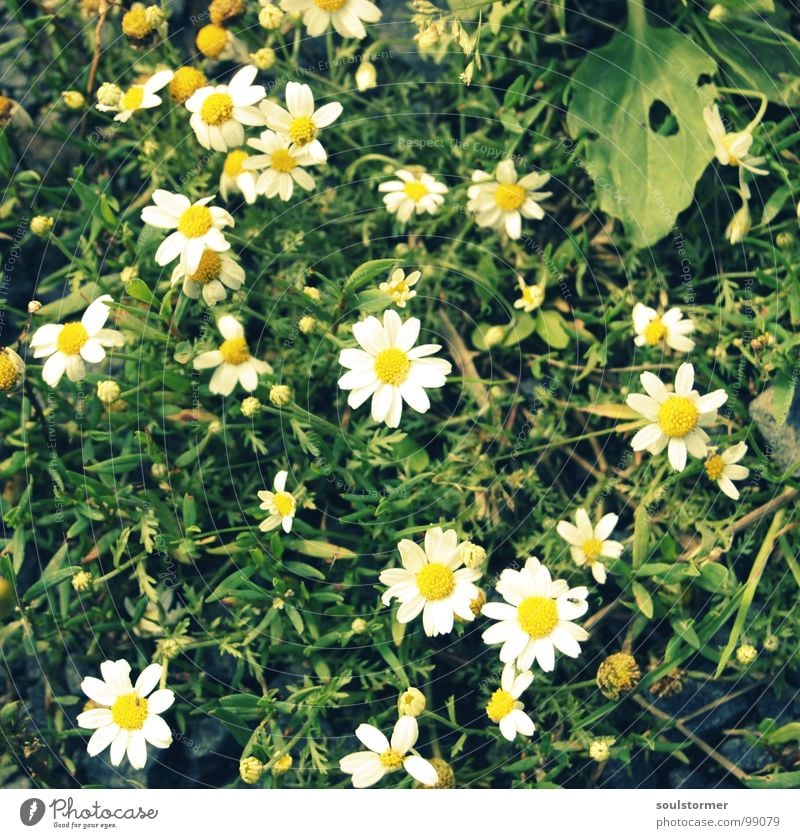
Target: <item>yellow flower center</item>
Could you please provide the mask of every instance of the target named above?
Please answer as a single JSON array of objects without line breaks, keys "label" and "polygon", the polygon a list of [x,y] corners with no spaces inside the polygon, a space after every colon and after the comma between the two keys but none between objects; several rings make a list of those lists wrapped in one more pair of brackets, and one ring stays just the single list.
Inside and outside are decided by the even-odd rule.
[{"label": "yellow flower center", "polygon": [[389,771],[398,769],[403,765],[403,756],[398,752],[390,748],[380,755],[380,760],[383,766]]},{"label": "yellow flower center", "polygon": [[602,548],[602,542],[595,538],[591,538],[583,543],[582,549],[585,557],[588,562],[592,562],[600,556]]},{"label": "yellow flower center", "polygon": [[555,628],[559,621],[556,602],[552,598],[539,596],[532,596],[523,600],[518,606],[517,617],[520,627],[531,637],[537,639],[547,637]]},{"label": "yellow flower center", "polygon": [[111,708],[113,721],[121,728],[129,731],[142,729],[148,714],[148,700],[134,693],[118,696]]},{"label": "yellow flower center", "polygon": [[382,383],[397,386],[405,381],[411,368],[411,363],[406,353],[396,348],[389,348],[380,352],[375,359],[374,369],[377,376]]},{"label": "yellow flower center", "polygon": [[526,198],[526,192],[523,187],[517,184],[499,184],[495,193],[495,201],[498,207],[505,212],[509,212],[517,210],[521,207]]},{"label": "yellow flower center", "polygon": [[181,104],[185,102],[192,94],[202,87],[206,85],[207,79],[204,73],[193,67],[187,66],[177,69],[170,83],[168,88],[170,95],[174,101]]},{"label": "yellow flower center", "polygon": [[182,234],[188,238],[194,238],[203,236],[213,227],[213,217],[208,207],[200,205],[193,205],[183,212],[179,220],[177,228]]},{"label": "yellow flower center", "polygon": [[427,600],[435,601],[443,599],[449,596],[455,587],[455,578],[452,570],[440,563],[428,563],[416,576],[416,581],[420,594]]},{"label": "yellow flower center", "polygon": [[316,127],[311,118],[306,116],[293,119],[289,129],[289,137],[297,146],[303,146],[309,143],[315,138],[317,131]]},{"label": "yellow flower center", "polygon": [[666,334],[667,330],[659,317],[656,317],[647,325],[643,333],[646,343],[651,346],[658,345],[662,340]]},{"label": "yellow flower center", "polygon": [[215,279],[219,276],[221,269],[221,258],[217,252],[206,248],[203,252],[199,265],[195,273],[188,276],[191,281],[204,285]]},{"label": "yellow flower center", "polygon": [[407,196],[416,202],[428,194],[429,190],[427,186],[419,181],[413,180],[415,181],[406,182],[404,186],[404,190]]},{"label": "yellow flower center", "polygon": [[486,711],[488,716],[493,722],[498,723],[514,709],[515,700],[511,694],[502,689],[497,689],[492,696],[486,707]]},{"label": "yellow flower center", "polygon": [[294,156],[284,149],[276,149],[271,156],[271,167],[277,171],[283,173],[289,173],[295,168],[297,164]]},{"label": "yellow flower center", "polygon": [[719,479],[722,475],[725,467],[725,463],[720,455],[713,455],[707,459],[705,465],[705,470],[709,478],[715,481]]},{"label": "yellow flower center", "polygon": [[199,51],[207,57],[213,58],[217,58],[225,48],[228,42],[228,31],[223,27],[211,23],[201,28],[196,37],[196,44]]},{"label": "yellow flower center", "polygon": [[248,154],[242,150],[234,150],[229,153],[226,158],[223,167],[224,174],[230,177],[236,177],[242,172],[244,163],[248,158]]},{"label": "yellow flower center", "polygon": [[208,125],[219,126],[231,119],[233,110],[233,99],[226,93],[213,93],[206,98],[201,107],[200,114],[203,121]]},{"label": "yellow flower center", "polygon": [[664,434],[672,438],[684,437],[696,427],[698,416],[698,411],[693,401],[686,396],[670,396],[660,407],[658,417],[658,423]]},{"label": "yellow flower center", "polygon": [[247,342],[243,336],[224,341],[219,349],[224,361],[229,364],[235,365],[239,365],[249,360],[251,356]]},{"label": "yellow flower center", "polygon": [[125,92],[120,101],[120,110],[124,111],[128,110],[135,111],[141,107],[144,96],[144,89],[138,85]]},{"label": "yellow flower center", "polygon": [[154,30],[147,19],[145,9],[136,7],[130,10],[123,15],[121,27],[124,34],[129,38],[136,40],[141,40],[146,38]]},{"label": "yellow flower center", "polygon": [[293,514],[295,507],[295,501],[293,495],[287,492],[279,491],[274,494],[273,502],[278,513],[281,517],[284,517]]},{"label": "yellow flower center", "polygon": [[83,325],[78,322],[65,324],[58,335],[57,342],[58,350],[65,355],[77,355],[89,338],[88,333]]},{"label": "yellow flower center", "polygon": [[12,358],[8,356],[4,350],[0,350],[0,391],[10,390],[16,382],[20,371],[17,365]]}]

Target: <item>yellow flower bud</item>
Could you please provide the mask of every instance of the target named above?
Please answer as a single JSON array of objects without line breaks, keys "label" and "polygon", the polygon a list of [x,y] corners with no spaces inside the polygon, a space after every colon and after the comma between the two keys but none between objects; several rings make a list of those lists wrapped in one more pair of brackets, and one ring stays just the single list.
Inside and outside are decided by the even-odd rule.
[{"label": "yellow flower bud", "polygon": [[73,589],[77,592],[84,592],[90,589],[92,585],[92,573],[82,570],[80,570],[72,576],[71,582]]},{"label": "yellow flower bud", "polygon": [[252,756],[240,760],[239,766],[239,771],[241,779],[247,784],[254,784],[260,780],[264,772],[265,766],[260,760]]},{"label": "yellow flower bud", "polygon": [[80,91],[72,90],[63,91],[61,95],[64,103],[68,108],[77,110],[83,108],[85,104],[85,98]]},{"label": "yellow flower bud", "polygon": [[276,30],[281,24],[284,17],[284,12],[279,8],[272,4],[266,4],[260,9],[258,17],[259,23],[261,27],[267,30]]},{"label": "yellow flower bud", "polygon": [[272,386],[269,392],[269,399],[272,404],[277,407],[282,407],[289,403],[291,399],[291,390],[289,386],[276,384]]},{"label": "yellow flower bud", "polygon": [[407,716],[418,717],[425,711],[426,705],[426,699],[424,694],[418,688],[410,687],[399,696],[397,707],[399,716]]},{"label": "yellow flower bud", "polygon": [[241,404],[241,411],[243,416],[247,418],[251,418],[259,412],[262,406],[261,402],[258,398],[250,396],[244,399]]},{"label": "yellow flower bud", "polygon": [[54,219],[50,216],[36,216],[31,220],[30,227],[32,233],[37,236],[45,236],[50,232],[54,224]]},{"label": "yellow flower bud", "polygon": [[749,666],[757,660],[758,653],[755,647],[750,644],[743,644],[737,648],[736,653],[737,661],[744,666]]},{"label": "yellow flower bud", "polygon": [[638,665],[632,655],[624,652],[620,652],[608,656],[601,664],[596,675],[596,682],[602,694],[607,698],[615,700],[635,689],[639,682],[641,675]]},{"label": "yellow flower bud", "polygon": [[276,57],[274,49],[268,47],[264,47],[249,55],[252,64],[261,70],[270,70],[275,63]]},{"label": "yellow flower bud", "polygon": [[368,59],[363,59],[355,74],[355,80],[357,88],[360,92],[364,92],[377,86],[377,73],[375,65]]},{"label": "yellow flower bud", "polygon": [[112,380],[106,380],[98,383],[97,388],[97,395],[99,400],[105,404],[111,404],[119,398],[120,394],[120,387],[118,383]]}]

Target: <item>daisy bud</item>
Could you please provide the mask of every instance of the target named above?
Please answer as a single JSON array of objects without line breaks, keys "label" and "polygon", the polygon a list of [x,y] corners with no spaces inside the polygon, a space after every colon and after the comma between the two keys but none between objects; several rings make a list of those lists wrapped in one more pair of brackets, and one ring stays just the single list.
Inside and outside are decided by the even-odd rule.
[{"label": "daisy bud", "polygon": [[375,65],[368,59],[364,59],[355,74],[355,80],[357,88],[360,92],[364,92],[377,86],[377,73]]},{"label": "daisy bud", "polygon": [[776,243],[780,249],[790,249],[795,241],[795,238],[793,234],[787,231],[782,231],[776,237]]},{"label": "daisy bud", "polygon": [[485,346],[489,348],[502,342],[505,337],[505,330],[502,326],[494,325],[487,329],[483,336]]},{"label": "daisy bud", "polygon": [[92,573],[82,570],[80,570],[72,576],[71,582],[73,589],[77,592],[84,592],[90,589],[92,585]]},{"label": "daisy bud", "polygon": [[426,699],[424,694],[419,690],[411,686],[399,696],[397,707],[399,716],[407,716],[418,717],[425,711],[426,705]]},{"label": "daisy bud", "polygon": [[769,634],[764,640],[763,646],[765,651],[772,653],[776,652],[780,645],[780,640],[775,634]]},{"label": "daisy bud", "polygon": [[98,383],[97,388],[97,396],[100,401],[105,404],[111,404],[119,398],[120,394],[120,388],[117,382],[110,380],[106,380]]},{"label": "daisy bud", "polygon": [[4,347],[0,349],[0,392],[9,391],[15,387],[20,377],[24,371],[24,363],[18,354],[14,350]]},{"label": "daisy bud", "polygon": [[267,30],[275,30],[280,26],[284,16],[284,12],[275,5],[269,3],[261,7],[258,17],[260,26]]},{"label": "daisy bud", "polygon": [[282,407],[289,403],[291,399],[291,389],[286,385],[280,385],[276,384],[270,388],[269,397],[271,403],[277,407]]},{"label": "daisy bud", "polygon": [[238,16],[245,12],[245,4],[244,0],[213,0],[209,6],[209,12],[212,23],[217,24],[221,24]]},{"label": "daisy bud", "polygon": [[748,666],[755,662],[758,653],[755,647],[750,644],[744,644],[736,649],[736,658],[739,663],[744,666]]},{"label": "daisy bud", "polygon": [[291,755],[287,753],[288,754],[283,754],[276,759],[272,766],[271,772],[275,776],[279,776],[288,772],[291,768],[293,763],[293,759]]},{"label": "daisy bud", "polygon": [[155,39],[155,27],[148,19],[147,10],[142,6],[138,6],[131,9],[123,15],[121,27],[123,33],[126,37],[131,45],[135,47],[142,47],[150,45]]},{"label": "daisy bud", "polygon": [[255,397],[246,397],[241,404],[241,412],[244,417],[250,418],[257,414],[261,410],[262,405],[259,399]]},{"label": "daisy bud", "polygon": [[48,234],[52,228],[55,220],[49,216],[35,216],[31,221],[30,228],[32,233],[37,236],[44,236]]},{"label": "daisy bud", "polygon": [[83,108],[85,104],[85,97],[79,91],[73,90],[69,90],[67,91],[63,91],[61,95],[64,103],[68,108],[77,110]]},{"label": "daisy bud", "polygon": [[351,627],[351,631],[355,634],[362,634],[366,632],[368,628],[368,622],[362,618],[357,618],[352,621]]},{"label": "daisy bud", "polygon": [[168,89],[171,98],[177,103],[182,104],[188,100],[197,90],[207,85],[207,77],[202,71],[190,66],[184,66],[176,70],[169,84]]},{"label": "daisy bud", "polygon": [[611,754],[610,748],[608,742],[602,739],[600,740],[596,740],[591,743],[589,749],[589,755],[595,762],[602,763],[608,760]]},{"label": "daisy bud", "polygon": [[742,206],[734,215],[726,228],[725,234],[730,243],[734,245],[739,243],[750,231],[751,227],[751,219],[748,204],[745,202]]},{"label": "daisy bud", "polygon": [[303,289],[303,293],[313,301],[318,302],[321,298],[321,293],[319,289],[315,287],[311,286],[305,286]]},{"label": "daisy bud", "polygon": [[126,285],[132,281],[138,278],[138,270],[136,266],[125,266],[120,273],[120,278],[123,285]]},{"label": "daisy bud", "polygon": [[615,700],[632,691],[638,685],[641,675],[638,665],[632,655],[624,652],[620,652],[608,656],[601,664],[596,675],[596,682],[602,694],[607,698]]},{"label": "daisy bud", "polygon": [[166,464],[162,463],[155,463],[150,467],[151,475],[154,479],[159,480],[165,477],[168,472],[168,468]]},{"label": "daisy bud", "polygon": [[433,785],[427,785],[416,784],[420,789],[451,789],[455,788],[455,777],[453,769],[446,761],[440,758],[435,757],[428,760],[435,770],[437,774],[437,782]]},{"label": "daisy bud", "polygon": [[487,553],[484,548],[470,541],[466,541],[459,544],[458,550],[465,565],[470,568],[475,569],[481,569],[485,563],[487,558]]},{"label": "daisy bud", "polygon": [[209,435],[216,435],[222,432],[223,428],[223,423],[219,420],[214,420],[209,423],[208,430]]},{"label": "daisy bud", "polygon": [[8,580],[0,575],[0,619],[7,617],[14,611],[16,600],[13,587]]},{"label": "daisy bud", "polygon": [[123,95],[121,88],[115,84],[108,82],[104,82],[97,91],[97,100],[99,104],[112,108],[116,107],[119,103]]},{"label": "daisy bud", "polygon": [[181,643],[176,638],[164,638],[157,642],[156,654],[163,659],[167,660],[171,660],[175,658],[180,654],[181,648]]},{"label": "daisy bud", "polygon": [[305,316],[300,319],[298,324],[298,328],[303,334],[307,334],[313,331],[315,327],[317,322],[315,318],[310,316]]},{"label": "daisy bud", "polygon": [[240,760],[239,766],[239,771],[242,781],[250,785],[254,784],[260,780],[264,772],[265,766],[260,760],[252,756]]},{"label": "daisy bud", "polygon": [[270,70],[275,63],[277,57],[273,48],[268,47],[264,47],[250,54],[249,57],[252,64],[261,70]]},{"label": "daisy bud", "polygon": [[162,9],[156,5],[151,5],[145,8],[145,17],[150,26],[156,29],[162,26],[166,21],[166,17]]},{"label": "daisy bud", "polygon": [[27,304],[27,309],[28,313],[33,315],[37,313],[41,310],[42,306],[41,302],[37,300],[32,300]]},{"label": "daisy bud", "polygon": [[726,18],[728,13],[725,7],[720,4],[715,4],[708,12],[708,19],[715,22],[721,22]]}]

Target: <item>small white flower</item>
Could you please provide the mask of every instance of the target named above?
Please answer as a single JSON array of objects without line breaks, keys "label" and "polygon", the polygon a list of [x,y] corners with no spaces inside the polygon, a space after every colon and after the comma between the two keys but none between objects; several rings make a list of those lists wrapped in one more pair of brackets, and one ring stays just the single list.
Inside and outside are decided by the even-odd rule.
[{"label": "small white flower", "polygon": [[435,214],[444,202],[444,195],[448,192],[448,188],[429,174],[424,172],[415,173],[406,169],[398,169],[394,175],[396,179],[381,183],[377,191],[385,193],[383,201],[390,214],[396,214],[399,221],[405,223],[415,214]]},{"label": "small white flower", "polygon": [[212,368],[216,368],[209,383],[209,389],[211,393],[227,396],[232,392],[238,382],[245,391],[252,392],[258,387],[258,374],[270,374],[273,370],[269,364],[252,356],[245,338],[242,325],[232,315],[222,315],[217,322],[218,329],[225,340],[218,349],[201,353],[194,359],[194,368],[198,370]]},{"label": "small white flower", "polygon": [[245,274],[241,266],[228,254],[206,249],[203,253],[199,266],[193,274],[188,274],[180,263],[176,265],[172,273],[171,282],[172,286],[182,283],[182,291],[189,298],[196,299],[202,294],[203,299],[207,305],[212,306],[227,297],[226,287],[234,292],[242,286]]},{"label": "small white flower", "polygon": [[717,160],[724,165],[730,165],[738,168],[740,176],[740,188],[745,199],[749,199],[750,191],[744,180],[744,172],[749,171],[756,175],[767,175],[767,171],[757,167],[765,161],[765,157],[757,157],[750,155],[749,151],[752,145],[753,139],[752,131],[757,123],[759,118],[750,123],[746,129],[742,131],[728,133],[722,119],[718,105],[704,107],[703,115],[709,135],[713,143]]},{"label": "small white flower", "polygon": [[174,74],[170,69],[154,73],[144,84],[133,84],[117,101],[110,105],[99,102],[96,106],[99,111],[117,111],[114,121],[125,122],[138,110],[153,108],[161,104],[162,99],[155,94],[169,84]]},{"label": "small white flower", "polygon": [[544,211],[538,202],[550,196],[553,193],[539,191],[550,179],[550,174],[542,172],[534,172],[518,178],[513,160],[507,159],[498,164],[494,176],[487,172],[480,170],[474,171],[472,177],[473,183],[469,188],[467,210],[475,215],[478,226],[500,230],[505,229],[510,238],[519,239],[521,235],[521,218],[541,220],[544,216]]},{"label": "small white flower", "polygon": [[694,322],[689,318],[683,319],[683,315],[679,307],[672,307],[664,315],[659,315],[657,311],[640,303],[635,303],[632,314],[635,334],[634,342],[636,346],[659,346],[664,342],[670,347],[680,352],[689,352],[694,348],[695,342],[686,336],[694,330]]},{"label": "small white flower", "polygon": [[703,428],[715,423],[718,410],[728,400],[725,390],[719,389],[701,397],[694,388],[694,369],[691,363],[683,363],[679,368],[676,375],[674,393],[668,392],[665,386],[655,374],[648,372],[641,373],[640,382],[648,395],[634,393],[627,396],[626,402],[631,408],[644,416],[650,423],[636,433],[631,442],[634,451],[646,450],[655,456],[668,446],[669,461],[675,471],[681,471],[686,467],[687,453],[696,458],[704,458],[707,453],[708,436]]},{"label": "small white flower", "polygon": [[404,308],[407,302],[415,297],[417,293],[412,287],[417,283],[421,276],[421,271],[413,271],[406,276],[402,268],[397,268],[392,273],[388,281],[380,283],[379,290],[391,297],[393,303],[400,308]]},{"label": "small white flower", "polygon": [[357,88],[360,92],[365,92],[377,86],[377,71],[375,65],[368,59],[363,58],[355,74],[355,80]]},{"label": "small white flower", "polygon": [[344,38],[363,39],[366,35],[366,30],[362,22],[375,23],[381,19],[382,13],[376,5],[368,0],[281,0],[281,7],[286,13],[303,13],[303,22],[310,36],[314,37],[324,34],[331,26]]},{"label": "small white flower", "polygon": [[506,603],[491,602],[484,605],[481,614],[499,622],[483,632],[482,638],[487,645],[501,644],[500,661],[506,664],[516,660],[518,670],[523,672],[529,670],[535,660],[544,672],[553,671],[556,649],[569,657],[576,658],[581,654],[579,643],[588,639],[588,632],[571,622],[587,612],[587,587],[570,588],[564,580],[552,581],[549,571],[534,557],[530,557],[522,570],[505,569],[496,587]]},{"label": "small white flower", "polygon": [[248,204],[254,203],[258,193],[256,186],[256,177],[247,165],[250,157],[244,150],[234,149],[227,154],[220,178],[220,190],[223,200],[228,201],[231,193],[241,193]]},{"label": "small white flower", "polygon": [[570,551],[573,559],[578,566],[588,565],[595,580],[600,584],[604,584],[606,580],[606,568],[599,558],[619,558],[624,548],[621,543],[609,539],[618,521],[618,515],[611,513],[604,515],[594,528],[585,509],[578,509],[576,513],[576,525],[562,519],[557,525],[557,532],[570,546]]},{"label": "small white flower", "polygon": [[297,501],[293,494],[285,490],[288,473],[285,469],[276,474],[273,484],[274,491],[263,490],[258,492],[258,496],[261,501],[260,508],[269,512],[269,516],[260,523],[259,529],[264,532],[269,532],[281,526],[284,532],[288,533],[292,530],[293,519],[296,513]]},{"label": "small white flower", "polygon": [[205,249],[209,249],[219,253],[231,248],[222,231],[222,227],[234,225],[233,217],[223,208],[206,206],[213,200],[214,196],[207,197],[193,203],[184,196],[157,188],[152,196],[155,203],[144,208],[141,213],[142,222],[159,229],[176,229],[159,246],[155,258],[158,265],[163,266],[180,257],[182,267],[189,275],[197,272]]},{"label": "small white flower", "polygon": [[734,500],[739,499],[740,495],[739,491],[732,481],[740,481],[746,479],[749,475],[749,469],[738,464],[747,452],[748,448],[744,442],[740,442],[720,454],[715,452],[710,455],[705,463],[705,470],[708,477],[717,483],[720,489],[725,495]]},{"label": "small white flower", "polygon": [[265,98],[267,92],[263,86],[252,84],[258,71],[255,66],[245,66],[234,75],[228,84],[204,87],[196,91],[184,104],[191,113],[190,123],[200,144],[205,148],[223,152],[242,145],[245,139],[244,126],[263,125],[263,115],[255,105]]},{"label": "small white flower", "polygon": [[518,283],[521,297],[514,302],[514,308],[523,309],[526,313],[530,313],[539,308],[544,301],[545,293],[543,289],[538,285],[528,285],[521,276],[518,276]]},{"label": "small white flower", "polygon": [[424,785],[433,786],[438,782],[438,776],[434,767],[413,749],[419,734],[417,720],[412,716],[405,715],[398,719],[394,727],[390,743],[382,732],[372,725],[362,724],[356,729],[356,736],[368,750],[352,753],[342,758],[339,763],[340,768],[344,773],[352,775],[352,783],[355,788],[367,788],[378,782],[386,775],[402,768],[417,781]]},{"label": "small white flower", "polygon": [[85,363],[100,364],[106,356],[105,347],[121,347],[124,343],[124,337],[120,332],[104,327],[110,313],[109,303],[113,301],[111,295],[103,295],[88,306],[80,322],[71,322],[63,325],[49,324],[39,327],[33,335],[30,344],[34,351],[34,358],[48,357],[42,371],[42,379],[52,387],[56,387],[65,371],[70,381],[82,380],[86,374]]},{"label": "small white flower", "polygon": [[403,322],[395,310],[386,310],[383,317],[383,324],[373,315],[353,325],[353,334],[362,348],[350,348],[342,350],[339,356],[339,363],[349,370],[337,382],[342,390],[351,390],[347,404],[355,410],[372,397],[371,414],[374,421],[385,422],[388,427],[399,427],[404,400],[416,412],[425,413],[430,409],[430,401],[424,389],[443,387],[452,368],[450,363],[443,359],[429,357],[442,348],[437,344],[414,345],[420,333],[421,323],[417,318],[410,318]]},{"label": "small white flower", "polygon": [[162,750],[172,744],[172,732],[160,715],[170,708],[174,701],[174,692],[168,689],[154,690],[162,675],[163,667],[159,664],[152,664],[143,670],[133,686],[130,679],[131,666],[124,660],[106,661],[100,665],[102,680],[94,677],[85,677],[81,684],[82,691],[100,707],[85,711],[76,718],[80,727],[94,730],[87,746],[87,753],[94,757],[110,746],[110,762],[117,767],[126,754],[133,769],[144,768],[147,757],[147,743]]},{"label": "small white flower", "polygon": [[308,191],[315,189],[315,181],[302,167],[316,164],[304,148],[294,147],[288,136],[279,134],[271,130],[267,130],[257,139],[248,139],[248,145],[263,153],[249,157],[245,165],[247,169],[255,170],[257,174],[256,187],[257,192],[271,198],[277,195],[284,201],[288,201],[292,196],[295,184]]},{"label": "small white flower", "polygon": [[498,723],[502,734],[508,741],[514,741],[518,733],[529,737],[534,733],[535,727],[531,719],[524,711],[524,704],[518,700],[521,694],[528,688],[534,677],[531,671],[522,672],[518,674],[514,662],[505,664],[501,677],[501,687],[495,691],[486,707],[486,712],[491,721]]},{"label": "small white flower", "polygon": [[311,89],[308,85],[296,82],[289,82],[286,86],[285,95],[287,110],[268,100],[261,101],[260,105],[267,127],[289,138],[294,148],[304,150],[315,163],[324,163],[327,159],[327,154],[318,137],[320,130],[329,126],[338,119],[344,109],[339,102],[330,102],[315,110],[314,99]]}]

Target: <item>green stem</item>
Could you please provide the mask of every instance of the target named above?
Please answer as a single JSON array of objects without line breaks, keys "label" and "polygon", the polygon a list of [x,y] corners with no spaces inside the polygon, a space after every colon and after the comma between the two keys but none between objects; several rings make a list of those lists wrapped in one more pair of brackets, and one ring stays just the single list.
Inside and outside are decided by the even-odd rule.
[{"label": "green stem", "polygon": [[646,14],[644,0],[628,0],[627,4],[628,18],[628,30],[633,37],[638,41],[644,41],[647,29]]}]

